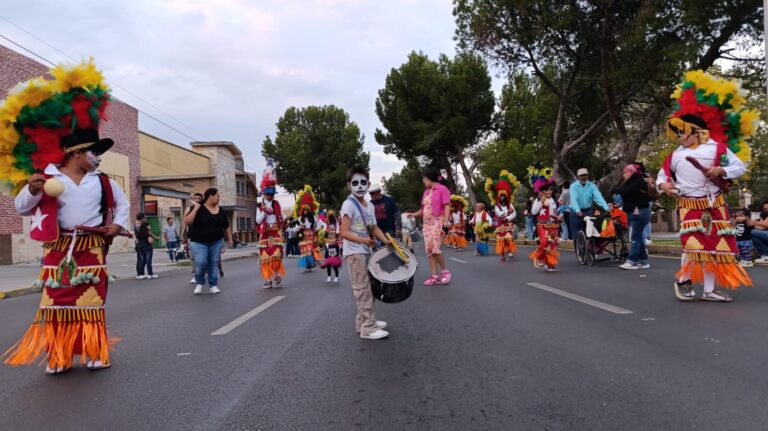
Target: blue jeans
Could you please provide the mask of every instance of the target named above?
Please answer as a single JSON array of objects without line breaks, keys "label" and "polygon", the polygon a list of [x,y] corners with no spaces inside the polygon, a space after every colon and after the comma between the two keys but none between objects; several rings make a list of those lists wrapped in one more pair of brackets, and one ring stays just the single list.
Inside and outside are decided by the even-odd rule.
[{"label": "blue jeans", "polygon": [[224,238],[212,243],[204,243],[190,242],[194,257],[195,280],[197,284],[204,285],[207,277],[209,286],[217,286],[219,274],[218,271],[218,262],[224,243]]},{"label": "blue jeans", "polygon": [[562,234],[561,238],[564,240],[568,240],[570,237],[570,230],[568,224],[569,224],[565,219],[568,217],[564,216],[569,213],[563,213],[564,218],[564,223],[561,223]]},{"label": "blue jeans", "polygon": [[176,261],[176,250],[179,246],[179,241],[168,241],[167,244],[168,252],[169,256],[169,260],[174,261]]},{"label": "blue jeans", "polygon": [[532,240],[534,236],[534,231],[535,225],[533,216],[529,215],[525,217],[526,231],[528,240]]},{"label": "blue jeans", "polygon": [[145,266],[148,275],[153,275],[152,261],[153,257],[153,250],[151,246],[139,245],[136,251],[137,253],[137,275],[145,275]]},{"label": "blue jeans", "polygon": [[646,239],[650,239],[652,231],[651,232],[650,213],[649,211],[649,222],[645,227],[643,230],[643,238]]},{"label": "blue jeans", "polygon": [[650,208],[645,208],[643,209],[638,209],[637,214],[634,213],[629,215],[629,219],[631,240],[631,248],[627,261],[634,264],[647,264],[648,256],[645,244],[645,240],[644,231],[645,227],[650,221]]},{"label": "blue jeans", "polygon": [[753,246],[761,257],[768,257],[768,231],[764,230],[760,230],[754,229],[751,233]]}]

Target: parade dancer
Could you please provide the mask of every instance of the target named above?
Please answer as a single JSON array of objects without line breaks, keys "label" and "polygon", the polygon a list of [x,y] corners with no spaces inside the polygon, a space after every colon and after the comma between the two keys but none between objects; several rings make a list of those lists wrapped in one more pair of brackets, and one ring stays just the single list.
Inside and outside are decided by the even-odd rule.
[{"label": "parade dancer", "polygon": [[129,226],[130,205],[119,185],[97,170],[103,153],[114,145],[111,139],[101,139],[98,133],[110,96],[101,74],[91,60],[76,66],[58,66],[49,71],[54,79],[36,78],[16,87],[0,108],[0,148],[10,149],[0,160],[0,179],[16,193],[15,205],[19,214],[31,217],[30,238],[43,243],[42,269],[34,285],[43,289],[40,305],[34,322],[20,340],[3,355],[5,364],[14,366],[34,364],[44,354],[47,374],[57,374],[70,369],[80,354],[79,362],[94,370],[111,367],[110,352],[115,341],[107,336],[105,314],[108,280],[106,257],[110,241]]},{"label": "parade dancer", "polygon": [[309,272],[315,268],[319,259],[319,251],[316,247],[316,231],[319,225],[317,218],[319,209],[319,204],[316,199],[311,186],[305,185],[304,189],[298,193],[296,203],[294,209],[294,217],[298,218],[301,229],[299,238],[300,258],[297,265]]},{"label": "parade dancer", "polygon": [[677,300],[688,301],[695,299],[693,284],[703,282],[703,292],[699,299],[707,301],[728,302],[733,299],[727,293],[715,289],[716,285],[734,290],[743,285],[752,286],[752,280],[738,262],[735,230],[729,223],[730,215],[723,195],[730,187],[730,180],[740,177],[745,173],[750,151],[744,140],[754,133],[759,116],[758,112],[741,109],[746,100],[738,83],[714,77],[701,71],[690,71],[685,74],[684,79],[673,95],[678,108],[669,119],[666,126],[668,136],[680,144],[665,160],[657,178],[657,186],[660,191],[677,198],[678,215],[681,222],[680,238],[683,248],[681,267],[677,273],[674,288]]},{"label": "parade dancer", "polygon": [[277,179],[274,170],[274,162],[269,158],[261,182],[262,201],[257,210],[256,219],[260,235],[258,244],[261,267],[261,273],[265,281],[263,288],[268,289],[275,287],[282,288],[282,277],[286,275],[283,263],[283,248],[284,242],[282,232],[283,218],[280,204],[274,198],[276,193]]},{"label": "parade dancer", "polygon": [[475,231],[476,237],[475,251],[473,255],[487,255],[489,251],[488,243],[495,230],[493,227],[493,221],[491,217],[485,209],[485,205],[482,203],[477,203],[475,206],[475,211],[469,223]]},{"label": "parade dancer", "polygon": [[[327,271],[327,276],[326,283],[334,282],[338,283],[339,268],[342,266],[340,245],[339,242],[339,227],[334,211],[328,211],[327,216],[327,226],[323,231],[322,239],[324,243],[324,259],[320,266]],[[333,270],[334,277],[330,276]]]},{"label": "parade dancer", "polygon": [[563,217],[557,215],[557,205],[552,196],[554,184],[552,180],[552,170],[547,168],[528,167],[529,177],[534,193],[538,194],[532,205],[531,214],[535,217],[538,240],[537,248],[529,256],[535,266],[549,272],[555,272],[558,264],[559,223]]},{"label": "parade dancer", "polygon": [[514,225],[513,221],[516,216],[516,211],[512,204],[515,193],[519,186],[519,182],[515,176],[506,170],[502,170],[496,180],[489,178],[486,179],[485,189],[494,208],[494,219],[496,227],[496,254],[500,256],[500,261],[506,261],[514,257],[514,253],[518,250],[514,238]]},{"label": "parade dancer", "polygon": [[466,222],[464,213],[464,209],[468,206],[466,199],[461,196],[455,195],[451,195],[451,212],[449,215],[449,232],[444,241],[449,247],[462,251],[467,246],[467,241],[465,237],[466,231]]}]

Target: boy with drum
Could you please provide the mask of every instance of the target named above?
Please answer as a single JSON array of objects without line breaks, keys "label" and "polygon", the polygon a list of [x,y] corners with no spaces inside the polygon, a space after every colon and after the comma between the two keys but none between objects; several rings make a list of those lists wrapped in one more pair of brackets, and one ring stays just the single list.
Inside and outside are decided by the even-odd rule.
[{"label": "boy with drum", "polygon": [[373,206],[364,200],[370,186],[368,170],[360,167],[352,167],[347,173],[346,178],[351,195],[343,204],[341,210],[341,237],[343,241],[343,255],[347,265],[357,308],[356,323],[356,328],[362,339],[380,339],[385,338],[390,334],[383,329],[387,326],[386,322],[375,320],[373,309],[373,296],[371,291],[370,280],[367,266],[369,257],[376,242],[373,236],[386,245],[390,242],[377,225]]}]

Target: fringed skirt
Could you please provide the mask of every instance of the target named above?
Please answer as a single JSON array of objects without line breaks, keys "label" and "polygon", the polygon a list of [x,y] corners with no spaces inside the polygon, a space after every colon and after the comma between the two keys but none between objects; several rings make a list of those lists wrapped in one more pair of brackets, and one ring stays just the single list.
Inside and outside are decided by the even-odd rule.
[{"label": "fringed skirt", "polygon": [[536,264],[542,264],[552,268],[557,267],[559,260],[558,244],[559,238],[559,226],[555,223],[537,223],[538,243],[537,248],[528,257]]},{"label": "fringed skirt", "polygon": [[499,255],[513,254],[517,252],[517,246],[514,240],[514,225],[510,222],[500,223],[495,232],[496,234],[496,254]]},{"label": "fringed skirt", "polygon": [[261,271],[262,277],[266,280],[270,280],[276,276],[280,275],[285,276],[285,271],[283,261],[283,238],[279,228],[267,228],[263,235],[262,235],[258,244],[261,266]]}]

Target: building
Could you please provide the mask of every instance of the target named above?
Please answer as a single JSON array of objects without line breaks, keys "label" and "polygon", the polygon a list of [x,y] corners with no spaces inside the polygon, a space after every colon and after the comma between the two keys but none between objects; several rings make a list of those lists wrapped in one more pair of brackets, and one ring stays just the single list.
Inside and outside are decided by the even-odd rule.
[{"label": "building", "polygon": [[[138,111],[134,108],[114,98],[107,109],[107,121],[100,129],[101,136],[112,138],[115,142],[113,148],[102,157],[101,171],[109,175],[122,186],[131,203],[131,218],[133,219],[139,207],[139,193],[136,185],[139,174]],[[29,239],[29,221],[16,213],[12,196],[0,195],[0,265],[34,261],[40,258],[42,245]],[[12,50],[0,44],[0,99],[4,99],[10,89],[19,83],[32,78],[45,75],[49,67]],[[111,252],[128,251],[134,242],[124,238],[117,238],[113,244]]]}]

